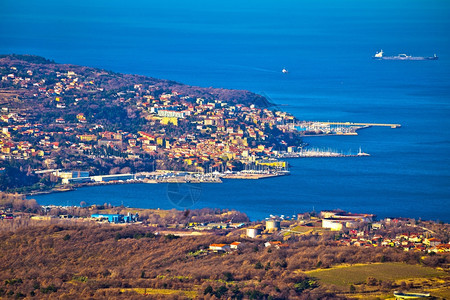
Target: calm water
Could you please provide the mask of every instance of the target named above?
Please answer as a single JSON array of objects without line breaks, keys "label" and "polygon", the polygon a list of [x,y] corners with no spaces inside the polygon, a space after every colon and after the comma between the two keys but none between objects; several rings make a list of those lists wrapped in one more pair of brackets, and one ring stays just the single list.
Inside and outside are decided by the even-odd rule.
[{"label": "calm water", "polygon": [[[58,62],[93,66],[126,73],[135,73],[174,80],[193,85],[245,89],[265,94],[284,109],[301,119],[389,123],[401,123],[402,129],[372,128],[362,131],[355,137],[338,137],[310,138],[306,141],[315,146],[355,152],[361,147],[373,156],[364,158],[314,159],[291,160],[293,175],[277,179],[254,181],[227,181],[221,185],[203,185],[190,190],[182,187],[181,193],[192,193],[198,201],[192,207],[228,207],[245,211],[253,218],[262,218],[271,214],[291,214],[304,211],[339,208],[355,212],[372,212],[381,216],[409,216],[419,218],[450,221],[450,119],[450,1],[443,1],[307,1],[180,1],[117,1],[76,1],[68,4],[63,1],[23,1],[3,0],[0,4],[0,53],[29,53],[45,56]],[[171,208],[166,185],[147,185],[143,184],[85,188],[74,192],[35,197],[42,204],[77,204],[81,202],[122,204],[130,206]],[[402,53],[427,56],[438,54],[439,61],[374,61],[370,57],[380,49],[391,55]],[[280,73],[285,66],[290,74]]]}]

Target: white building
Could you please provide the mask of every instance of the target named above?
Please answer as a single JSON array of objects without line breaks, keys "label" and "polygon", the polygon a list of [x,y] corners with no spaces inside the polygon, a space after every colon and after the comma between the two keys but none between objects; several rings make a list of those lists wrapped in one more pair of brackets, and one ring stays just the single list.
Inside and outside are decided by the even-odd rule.
[{"label": "white building", "polygon": [[163,117],[171,117],[180,118],[184,118],[186,114],[184,111],[183,111],[165,110],[158,110],[158,116]]},{"label": "white building", "polygon": [[214,251],[222,251],[227,252],[231,250],[229,249],[231,249],[229,245],[225,244],[212,244],[209,246],[209,250]]}]

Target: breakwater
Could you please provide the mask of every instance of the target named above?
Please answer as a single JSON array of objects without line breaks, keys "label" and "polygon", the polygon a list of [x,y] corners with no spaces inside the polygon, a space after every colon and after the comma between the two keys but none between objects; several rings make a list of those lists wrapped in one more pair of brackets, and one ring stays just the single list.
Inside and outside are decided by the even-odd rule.
[{"label": "breakwater", "polygon": [[325,121],[327,122],[319,121],[304,121],[290,124],[290,130],[298,130],[305,136],[337,135],[357,135],[357,131],[363,129],[371,127],[389,127],[393,129],[401,127],[401,124],[370,123],[352,122],[335,122]]}]

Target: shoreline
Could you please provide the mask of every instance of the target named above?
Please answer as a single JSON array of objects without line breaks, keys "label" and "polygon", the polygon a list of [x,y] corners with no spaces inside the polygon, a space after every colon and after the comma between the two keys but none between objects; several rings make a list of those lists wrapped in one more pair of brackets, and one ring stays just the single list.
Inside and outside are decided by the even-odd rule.
[{"label": "shoreline", "polygon": [[[252,210],[248,208],[246,209],[231,205],[226,207],[218,206],[213,203],[210,206],[198,207],[194,209],[212,208],[213,209],[223,209],[236,210],[246,214],[252,222],[258,221],[263,221],[268,218],[275,216],[290,216],[292,213],[285,210],[280,210],[274,209],[266,214],[252,212]],[[423,215],[418,216],[401,214],[401,212],[398,212],[389,214],[378,212],[374,210],[369,210],[381,218],[401,218],[418,219],[436,222],[441,221],[450,222],[450,220],[446,219],[435,218]],[[176,206],[176,205],[169,208],[162,208],[156,205],[154,206],[143,206],[136,203],[133,205],[121,204],[114,205],[118,207],[121,206],[131,209],[154,210],[162,210],[169,211],[173,209],[180,211],[191,208],[184,208]],[[78,204],[63,204],[63,201],[49,203],[47,204],[42,204],[38,200],[38,204],[42,206],[50,206],[73,207],[83,207]],[[49,192],[38,194],[36,195],[44,195],[56,194],[59,192]],[[356,211],[357,208],[345,207],[346,211]],[[98,202],[90,203],[90,205],[102,205],[104,202]],[[84,188],[100,186],[103,185],[91,185],[89,186],[81,186]],[[128,184],[145,184],[142,182],[133,182]],[[322,210],[328,210],[327,206],[318,209]],[[28,201],[34,198],[26,198]],[[73,189],[72,191],[76,191],[79,189]],[[102,184],[105,185],[114,185],[112,184]],[[298,212],[294,212],[295,215]]]},{"label": "shoreline", "polygon": [[[262,220],[271,215],[290,215],[289,209],[290,210],[296,207],[279,209],[275,208],[265,214],[261,214],[258,210],[254,211],[250,208],[243,208],[238,205],[232,204],[226,207],[213,202],[203,208],[216,208],[220,209],[225,208],[237,210],[247,214],[251,220]],[[437,221],[444,220],[444,222],[449,222],[447,218],[424,214],[416,215],[404,214],[400,211],[393,212],[388,214],[386,212],[382,212],[372,209],[371,211],[381,217],[405,218],[429,220]],[[144,182],[137,181],[137,182],[112,183],[104,184],[93,184],[80,186],[76,188],[63,190],[47,191],[31,195],[27,194],[25,199],[29,200],[33,199],[32,195],[43,196],[61,193],[63,192],[78,191],[78,188],[87,188],[91,187],[94,188],[98,186],[110,186],[122,184],[140,184],[144,186]],[[172,209],[183,210],[183,207],[174,206],[162,208],[156,204],[152,206],[143,206],[138,203],[131,202],[130,204],[126,204],[125,207],[129,207],[143,209],[159,209],[168,210]],[[41,200],[36,199],[40,205],[70,206],[81,207],[80,205],[76,204],[70,205],[65,203],[63,196],[53,196],[56,197],[60,197],[49,202],[44,200],[48,204],[41,204]],[[352,206],[348,207],[344,207],[340,206],[340,208],[349,211],[358,210]],[[98,201],[91,203],[100,205],[108,202],[108,200],[102,201]],[[319,205],[322,210],[328,209],[327,203]],[[234,179],[226,179],[224,182],[230,183]],[[161,185],[162,192],[164,192],[165,186]],[[82,192],[83,197],[90,193]],[[71,201],[74,203],[79,203],[74,201]],[[203,206],[198,208],[200,209],[204,207]]]},{"label": "shoreline", "polygon": [[[194,180],[190,181],[182,180],[184,179],[176,180],[158,181],[149,179],[145,180],[138,180],[118,182],[117,181],[105,182],[95,182],[83,183],[75,184],[69,187],[65,188],[56,188],[44,191],[39,191],[22,194],[28,197],[28,196],[43,195],[61,193],[75,191],[79,188],[112,185],[137,184],[157,184],[180,183],[192,184],[211,183],[223,183],[223,180],[217,181],[198,181]],[[228,175],[221,178],[228,179],[252,180],[272,178],[274,177],[284,176],[286,175],[255,174],[245,175],[239,175],[233,176]]]},{"label": "shoreline", "polygon": [[[214,175],[214,177],[209,176],[200,178],[192,177],[187,178],[182,176],[155,178],[150,178],[146,177],[142,179],[117,180],[97,182],[93,181],[60,186],[54,188],[49,190],[28,192],[23,194],[26,196],[42,195],[74,191],[80,188],[94,186],[130,184],[142,183],[145,184],[180,183],[192,184],[209,183],[224,183],[221,179],[242,180],[250,180],[267,179],[290,175],[289,171],[280,172],[260,173],[257,172],[253,173],[237,172],[239,173],[225,173]],[[334,158],[357,157],[366,157],[371,155],[366,153],[358,154],[344,154],[336,152],[322,152],[318,151],[309,155],[303,155],[299,152],[291,153],[286,153],[278,157],[290,159],[295,158]],[[160,170],[158,174],[162,175],[175,172],[186,173],[182,171],[174,171]],[[137,173],[133,175],[144,174],[145,173]],[[148,174],[154,173],[153,171]]]}]

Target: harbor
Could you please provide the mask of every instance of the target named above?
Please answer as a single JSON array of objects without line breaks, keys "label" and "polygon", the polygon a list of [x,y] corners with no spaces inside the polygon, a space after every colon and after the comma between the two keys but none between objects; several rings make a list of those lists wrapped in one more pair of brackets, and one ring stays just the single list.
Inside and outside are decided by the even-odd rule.
[{"label": "harbor", "polygon": [[370,123],[352,122],[313,121],[312,121],[304,121],[290,124],[292,130],[296,130],[300,131],[303,136],[312,136],[335,135],[357,135],[357,131],[363,129],[374,127],[389,127],[393,129],[400,128],[401,124]]},{"label": "harbor", "polygon": [[289,171],[279,172],[256,172],[258,171],[253,172],[249,172],[241,171],[242,172],[237,172],[225,173],[220,176],[221,178],[228,179],[248,179],[252,180],[269,178],[282,176],[289,175]]},{"label": "harbor", "polygon": [[281,158],[303,158],[326,157],[366,157],[371,155],[362,151],[361,148],[360,148],[358,153],[354,154],[350,152],[346,153],[330,149],[323,149],[315,148],[307,149],[301,148],[298,152],[293,152],[283,153],[278,156]]},{"label": "harbor", "polygon": [[141,173],[140,175],[146,176],[142,180],[142,182],[147,183],[153,184],[164,183],[222,183],[222,181],[217,174],[209,173],[202,173],[180,172],[152,172],[152,173],[145,175]]}]

